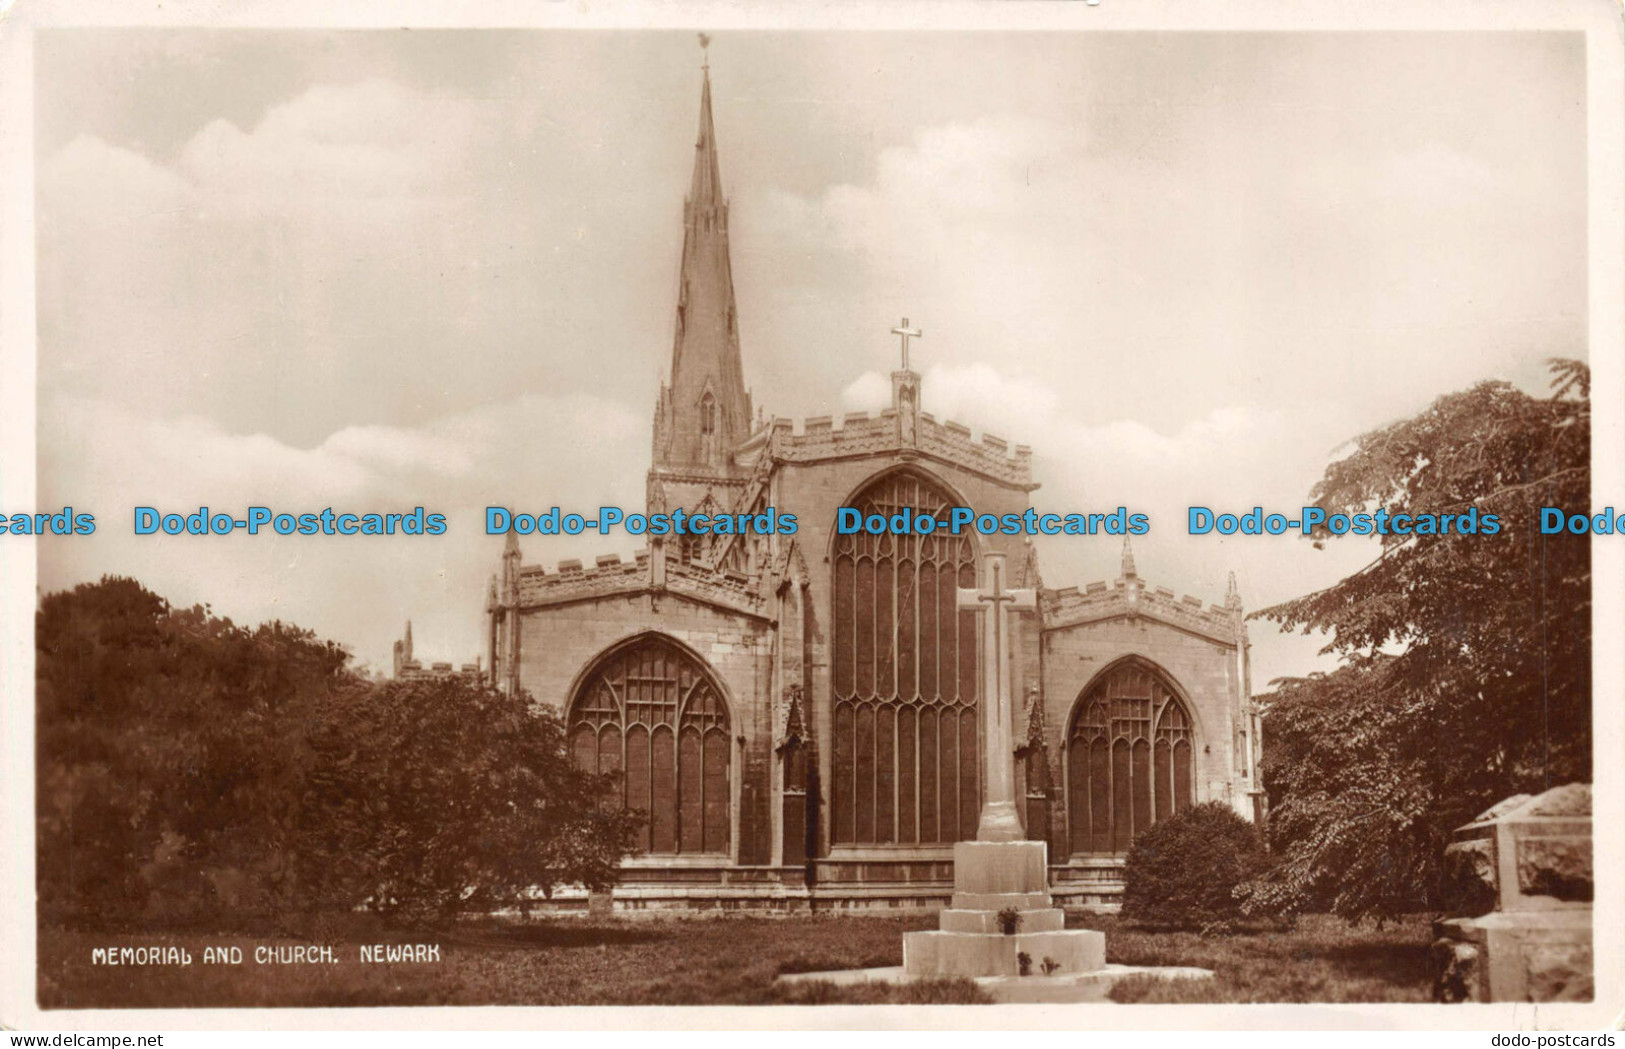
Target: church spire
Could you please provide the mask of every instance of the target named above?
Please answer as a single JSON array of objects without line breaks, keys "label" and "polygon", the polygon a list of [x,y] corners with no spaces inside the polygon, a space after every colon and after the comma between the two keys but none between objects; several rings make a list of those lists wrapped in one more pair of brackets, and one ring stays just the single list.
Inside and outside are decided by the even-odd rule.
[{"label": "church spire", "polygon": [[728,242],[728,203],[723,196],[708,65],[703,74],[698,134],[690,192],[684,206],[685,233],[671,369],[670,384],[662,388],[655,421],[655,466],[727,470],[732,449],[749,437],[751,410],[743,379]]},{"label": "church spire", "polygon": [[1123,544],[1121,559],[1121,574],[1123,579],[1135,579],[1137,574],[1130,537],[1125,536]]},{"label": "church spire", "polygon": [[696,157],[689,200],[692,207],[712,207],[723,203],[721,188],[720,168],[715,137],[708,63],[704,68],[699,127],[696,145]]}]

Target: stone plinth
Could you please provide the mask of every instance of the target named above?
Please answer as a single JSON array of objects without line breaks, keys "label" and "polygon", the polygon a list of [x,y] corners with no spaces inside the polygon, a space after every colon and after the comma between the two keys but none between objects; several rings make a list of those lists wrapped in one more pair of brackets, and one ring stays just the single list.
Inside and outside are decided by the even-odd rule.
[{"label": "stone plinth", "polygon": [[1001,842],[967,841],[954,844],[954,884],[956,893],[979,894],[1047,894],[1047,843],[1042,841],[1017,841]]},{"label": "stone plinth", "polygon": [[[975,842],[956,843],[954,906],[941,912],[939,930],[904,934],[904,973],[909,976],[1012,977],[1022,975],[1072,975],[1105,969],[1105,934],[1091,930],[1064,930],[1064,912],[1052,906],[1047,889],[1047,844],[1039,841]],[[1016,932],[1006,935],[1000,913],[1016,915]],[[1021,957],[1027,955],[1028,972],[1022,973]]]},{"label": "stone plinth", "polygon": [[1520,795],[1503,801],[1457,831],[1445,854],[1445,870],[1457,917],[1435,923],[1436,940],[1432,948],[1435,998],[1445,1001],[1590,1001],[1593,996],[1592,900],[1593,892],[1590,787],[1573,783],[1536,796]]}]

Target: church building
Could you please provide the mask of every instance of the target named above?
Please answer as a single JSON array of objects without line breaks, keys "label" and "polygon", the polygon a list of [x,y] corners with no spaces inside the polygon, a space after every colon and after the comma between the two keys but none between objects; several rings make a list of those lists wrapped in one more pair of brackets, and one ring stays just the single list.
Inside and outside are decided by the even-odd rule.
[{"label": "church building", "polygon": [[527,563],[512,532],[487,597],[484,664],[492,681],[563,714],[575,761],[621,775],[622,804],[647,813],[640,854],[628,860],[613,899],[617,909],[700,907],[807,909],[945,905],[952,890],[952,843],[976,835],[983,764],[976,612],[959,609],[958,589],[980,586],[988,554],[1003,553],[1015,586],[1037,590],[1035,608],[1012,614],[1012,720],[1018,803],[1028,838],[1046,840],[1056,905],[1110,907],[1120,894],[1123,857],[1135,834],[1189,805],[1218,800],[1252,819],[1261,803],[1259,718],[1250,698],[1247,630],[1233,575],[1223,603],[1209,604],[1141,579],[1126,538],[1118,579],[1061,588],[1045,588],[1031,544],[1018,535],[836,535],[837,509],[886,514],[964,506],[993,515],[1026,511],[1035,488],[1030,450],[930,414],[906,355],[891,377],[891,407],[881,411],[795,420],[754,414],[745,379],[730,261],[728,203],[723,194],[707,70],[689,195],[669,380],[655,397],[647,512],[795,513],[796,534],[655,537],[631,562],[612,555],[548,567]]}]

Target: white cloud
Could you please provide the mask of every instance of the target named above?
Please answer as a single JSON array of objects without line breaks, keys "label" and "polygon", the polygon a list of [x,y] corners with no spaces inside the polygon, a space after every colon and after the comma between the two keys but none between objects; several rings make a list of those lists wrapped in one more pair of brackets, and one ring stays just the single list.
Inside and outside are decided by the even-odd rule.
[{"label": "white cloud", "polygon": [[[42,541],[40,585],[49,590],[108,573],[132,575],[176,603],[206,602],[241,622],[281,617],[352,644],[359,655],[378,664],[406,618],[415,619],[420,646],[430,658],[471,659],[479,649],[483,585],[495,567],[502,540],[483,535],[483,507],[500,504],[533,511],[551,506],[641,505],[642,477],[621,468],[647,449],[647,424],[616,404],[585,397],[527,395],[411,428],[359,427],[341,431],[313,449],[294,448],[263,434],[237,435],[199,417],[168,419],[143,416],[115,402],[62,397],[41,407],[41,505],[71,505],[97,515],[98,531],[90,537]],[[133,536],[130,512],[137,505],[186,514],[203,507],[240,516],[253,504],[280,512],[405,512],[418,505],[448,515],[445,537]],[[536,559],[630,551],[636,540],[586,537],[528,552]]]}]

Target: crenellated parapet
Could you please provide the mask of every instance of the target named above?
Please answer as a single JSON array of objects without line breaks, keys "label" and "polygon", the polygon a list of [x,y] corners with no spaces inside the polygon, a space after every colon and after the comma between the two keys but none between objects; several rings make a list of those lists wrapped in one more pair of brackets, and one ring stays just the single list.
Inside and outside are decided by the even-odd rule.
[{"label": "crenellated parapet", "polygon": [[647,551],[639,551],[634,560],[624,561],[618,554],[602,555],[590,566],[586,566],[578,559],[568,559],[559,562],[555,570],[549,571],[543,565],[524,565],[520,571],[517,602],[521,608],[561,603],[609,595],[640,588],[647,583],[649,572]]},{"label": "crenellated parapet", "polygon": [[1206,604],[1199,598],[1189,595],[1179,596],[1170,588],[1149,585],[1134,575],[1111,582],[1092,582],[1085,586],[1039,590],[1039,606],[1043,630],[1052,630],[1118,618],[1146,617],[1229,646],[1239,646],[1245,642],[1245,627],[1237,604]]},{"label": "crenellated parapet", "polygon": [[778,462],[807,463],[850,457],[889,454],[911,454],[935,458],[996,481],[1030,490],[1038,487],[1032,482],[1031,449],[1025,445],[1013,446],[999,437],[985,434],[973,441],[971,428],[953,421],[941,422],[928,413],[919,411],[913,432],[900,424],[898,411],[888,408],[877,413],[847,412],[840,427],[835,427],[832,415],[807,418],[798,433],[792,419],[774,419],[766,453]]},{"label": "crenellated parapet", "polygon": [[647,549],[638,551],[632,560],[623,560],[619,554],[601,555],[589,566],[576,559],[562,560],[552,572],[542,565],[524,565],[520,570],[516,605],[523,610],[609,597],[649,593],[671,593],[753,615],[763,615],[766,604],[761,574],[754,577],[735,572],[721,571],[666,555],[658,583]]}]

